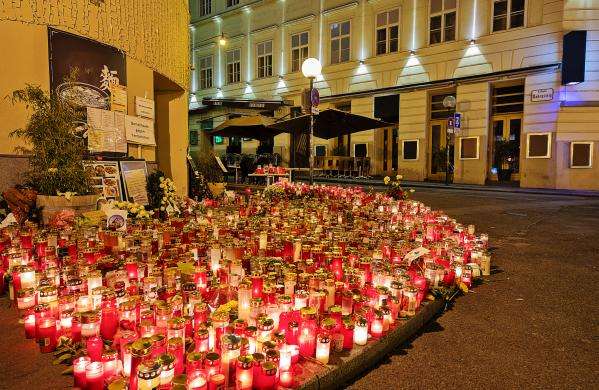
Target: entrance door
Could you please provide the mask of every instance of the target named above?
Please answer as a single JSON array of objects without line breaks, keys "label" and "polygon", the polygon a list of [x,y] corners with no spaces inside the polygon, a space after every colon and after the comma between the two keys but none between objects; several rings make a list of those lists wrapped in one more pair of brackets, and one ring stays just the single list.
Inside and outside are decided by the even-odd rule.
[{"label": "entrance door", "polygon": [[522,125],[522,113],[513,114],[497,115],[492,117],[492,137],[490,137],[489,154],[489,163],[488,176],[491,181],[508,182],[519,181],[520,177],[519,172],[520,140]]},{"label": "entrance door", "polygon": [[[447,156],[446,157],[447,135],[447,120],[432,120],[429,126],[428,165],[429,169],[428,176],[428,180],[439,181],[444,181],[445,177]],[[451,137],[449,146],[450,156],[449,160],[450,164],[450,174],[452,171],[453,162],[454,158],[453,137]],[[452,177],[450,175],[450,181],[452,181]]]}]

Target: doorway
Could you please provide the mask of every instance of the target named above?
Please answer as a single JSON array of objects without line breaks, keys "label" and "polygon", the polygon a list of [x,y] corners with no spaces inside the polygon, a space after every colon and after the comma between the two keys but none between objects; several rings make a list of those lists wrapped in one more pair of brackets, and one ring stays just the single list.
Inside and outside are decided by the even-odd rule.
[{"label": "doorway", "polygon": [[[431,120],[429,126],[429,132],[428,137],[429,141],[428,148],[428,179],[432,181],[444,181],[446,176],[445,174],[447,167],[447,149],[446,149],[448,141],[447,132],[447,120]],[[453,137],[449,137],[449,150],[450,174],[452,171],[451,166],[454,159],[454,152]],[[450,183],[454,179],[450,176]]]},{"label": "doorway", "polygon": [[516,114],[496,115],[492,117],[492,138],[490,148],[490,164],[488,176],[491,181],[504,182],[516,182],[520,180],[519,167],[520,143],[523,117],[521,113]]}]

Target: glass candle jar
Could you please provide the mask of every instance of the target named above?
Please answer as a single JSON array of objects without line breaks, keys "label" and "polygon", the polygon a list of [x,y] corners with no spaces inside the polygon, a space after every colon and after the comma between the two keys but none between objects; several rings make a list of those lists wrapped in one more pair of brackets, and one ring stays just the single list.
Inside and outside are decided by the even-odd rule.
[{"label": "glass candle jar", "polygon": [[301,320],[299,330],[299,339],[298,337],[300,354],[309,357],[314,357],[316,349],[316,333],[317,329],[316,316],[317,314],[315,309],[310,307],[305,307],[300,310]]},{"label": "glass candle jar", "polygon": [[36,338],[36,321],[35,314],[32,308],[31,310],[27,310],[26,311],[23,316],[24,327],[25,331],[25,335],[27,339],[32,339]]},{"label": "glass candle jar", "polygon": [[175,375],[183,373],[184,369],[184,363],[185,365],[184,356],[185,351],[184,344],[184,339],[177,337],[176,338],[172,338],[168,340],[167,345],[167,351],[175,357]]},{"label": "glass candle jar", "polygon": [[57,334],[56,321],[53,317],[48,318],[47,317],[36,320],[36,333],[37,341],[40,347],[40,353],[47,353],[52,352],[56,349],[58,336]]},{"label": "glass candle jar", "polygon": [[277,371],[277,367],[274,363],[270,362],[264,362],[261,366],[261,374],[256,379],[256,383],[255,387],[259,389],[266,390],[272,390],[276,389]]},{"label": "glass candle jar", "polygon": [[80,322],[81,320],[81,337],[84,339],[94,336],[98,336],[100,331],[100,316],[98,311],[87,311],[81,313]]},{"label": "glass candle jar", "polygon": [[169,388],[172,384],[174,376],[175,356],[171,354],[165,353],[158,357],[158,361],[161,363],[160,385],[161,388]]},{"label": "glass candle jar", "polygon": [[138,369],[141,364],[148,359],[151,353],[151,348],[152,344],[150,340],[145,338],[141,338],[133,342],[130,347],[131,351],[131,360],[129,372],[129,389],[138,389]]},{"label": "glass candle jar", "polygon": [[115,350],[107,349],[102,354],[102,361],[103,365],[104,379],[107,380],[119,374],[118,359],[118,354]]},{"label": "glass candle jar", "polygon": [[[219,353],[215,352],[210,352],[205,355],[204,362],[204,368],[209,378],[211,378],[215,375],[220,374],[221,366],[221,358]],[[224,382],[224,376],[223,378],[223,384]]]},{"label": "glass candle jar", "polygon": [[331,337],[328,333],[318,334],[316,352],[316,359],[322,363],[326,365],[329,361],[331,341]]},{"label": "glass candle jar", "polygon": [[151,361],[142,362],[138,367],[138,390],[152,390],[157,389],[160,385],[160,378],[162,367],[161,362],[155,360]]},{"label": "glass candle jar", "polygon": [[86,346],[87,352],[93,363],[94,362],[102,362],[103,343],[102,339],[97,336],[90,336],[86,341]]},{"label": "glass candle jar", "polygon": [[296,292],[294,299],[294,309],[296,310],[300,310],[308,306],[308,300],[309,296],[308,292],[301,290]]},{"label": "glass candle jar", "polygon": [[86,365],[86,389],[91,390],[104,390],[104,385],[103,366],[102,362],[92,362]]},{"label": "glass candle jar", "polygon": [[187,375],[187,390],[206,390],[208,387],[208,382],[205,374],[201,371],[197,371]]},{"label": "glass candle jar", "polygon": [[22,288],[16,293],[17,299],[17,308],[20,310],[25,310],[34,307],[36,303],[36,296],[34,288]]},{"label": "glass candle jar", "polygon": [[186,323],[185,319],[180,317],[175,317],[177,318],[172,318],[167,321],[168,328],[167,333],[167,339],[178,337],[185,340],[185,331]]},{"label": "glass candle jar", "polygon": [[87,365],[91,363],[91,359],[87,356],[83,356],[77,358],[73,360],[73,371],[74,383],[73,387],[76,388],[84,389],[87,387],[86,374],[86,369]]},{"label": "glass candle jar", "polygon": [[238,309],[238,317],[244,320],[249,321],[250,314],[251,310],[251,306],[252,291],[250,283],[244,283],[242,282],[239,286],[237,291]]},{"label": "glass candle jar", "polygon": [[383,336],[384,323],[383,314],[380,310],[376,309],[374,311],[374,315],[371,323],[370,330],[372,337],[377,339]]},{"label": "glass candle jar", "polygon": [[364,318],[359,318],[354,325],[353,342],[357,345],[361,346],[366,345],[368,338],[368,321]]},{"label": "glass candle jar", "polygon": [[404,302],[402,306],[404,309],[402,315],[409,316],[413,316],[416,314],[418,289],[411,287],[405,287],[402,293],[404,298]]},{"label": "glass candle jar", "polygon": [[221,339],[221,373],[225,375],[225,382],[227,386],[235,381],[235,368],[236,360],[240,355],[240,342],[241,338],[235,335],[231,334],[224,334]]},{"label": "glass candle jar", "polygon": [[236,390],[252,390],[253,374],[253,358],[250,354],[245,356],[239,356],[237,359],[236,377],[235,386]]}]

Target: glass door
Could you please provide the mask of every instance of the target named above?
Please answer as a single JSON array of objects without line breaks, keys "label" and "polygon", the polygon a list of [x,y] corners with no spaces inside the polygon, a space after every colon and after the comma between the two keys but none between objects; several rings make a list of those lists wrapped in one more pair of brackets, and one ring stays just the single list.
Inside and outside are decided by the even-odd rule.
[{"label": "glass door", "polygon": [[497,115],[492,117],[492,136],[490,141],[489,154],[489,170],[488,174],[490,180],[502,182],[519,181],[520,136],[522,129],[522,113],[517,114]]},{"label": "glass door", "polygon": [[[447,146],[447,120],[435,120],[430,122],[429,131],[429,137],[428,163],[429,169],[428,176],[429,180],[440,181],[444,181],[447,164],[446,148]],[[453,145],[450,137],[450,156],[449,160],[450,164],[450,173],[452,172],[451,167],[453,164]]]}]

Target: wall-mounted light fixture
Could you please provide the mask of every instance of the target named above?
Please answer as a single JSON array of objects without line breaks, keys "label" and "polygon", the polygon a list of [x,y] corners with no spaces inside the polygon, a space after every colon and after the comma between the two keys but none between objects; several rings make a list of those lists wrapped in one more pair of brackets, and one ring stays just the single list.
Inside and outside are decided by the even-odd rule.
[{"label": "wall-mounted light fixture", "polygon": [[218,41],[220,46],[225,46],[227,44],[227,40],[224,34],[225,33],[221,33],[221,34]]},{"label": "wall-mounted light fixture", "polygon": [[364,65],[365,64],[365,60],[359,60],[359,65]]},{"label": "wall-mounted light fixture", "polygon": [[473,38],[474,39],[470,39],[469,43],[470,45],[474,45],[476,44],[476,40]]},{"label": "wall-mounted light fixture", "polygon": [[410,55],[415,55],[416,53],[417,52],[413,49],[409,50],[409,52]]}]

